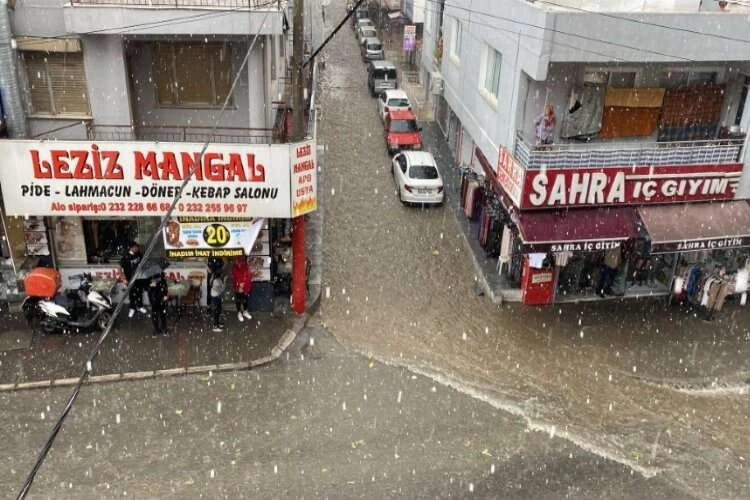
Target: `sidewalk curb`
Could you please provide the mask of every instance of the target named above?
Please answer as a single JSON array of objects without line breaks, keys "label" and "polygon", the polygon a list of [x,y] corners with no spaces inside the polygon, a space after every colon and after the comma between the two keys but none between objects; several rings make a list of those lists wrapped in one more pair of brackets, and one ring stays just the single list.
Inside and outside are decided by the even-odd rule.
[{"label": "sidewalk curb", "polygon": [[[271,350],[270,355],[264,356],[251,361],[244,361],[228,363],[164,369],[89,376],[85,385],[170,377],[201,374],[225,372],[249,370],[270,364],[277,360],[294,341],[299,333],[306,325],[310,317],[316,313],[320,305],[321,293],[321,287],[317,285],[311,285],[311,303],[305,312],[296,319],[291,328],[284,332],[276,345]],[[0,393],[12,392],[24,390],[44,389],[75,386],[80,378],[75,377],[8,384],[0,384]]]}]

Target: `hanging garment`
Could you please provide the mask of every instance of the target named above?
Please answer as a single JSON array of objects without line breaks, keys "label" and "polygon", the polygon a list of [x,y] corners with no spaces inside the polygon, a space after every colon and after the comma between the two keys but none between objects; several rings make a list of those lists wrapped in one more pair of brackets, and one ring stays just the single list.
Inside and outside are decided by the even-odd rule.
[{"label": "hanging garment", "polygon": [[546,255],[545,253],[532,253],[528,255],[529,266],[533,268],[540,269],[544,267],[544,262]]},{"label": "hanging garment", "polygon": [[721,311],[726,299],[730,292],[730,288],[729,283],[723,282],[719,287],[715,301],[712,308],[716,311]]},{"label": "hanging garment", "polygon": [[567,112],[563,112],[562,122],[559,134],[561,138],[569,138],[595,136],[601,130],[604,96],[604,87],[598,86],[584,85],[586,86],[577,87],[572,90],[569,106]]},{"label": "hanging garment", "polygon": [[558,252],[554,254],[555,262],[556,266],[561,267],[565,267],[572,256],[572,252]]},{"label": "hanging garment", "polygon": [[700,304],[702,306],[707,307],[709,303],[710,297],[711,286],[714,280],[711,276],[703,283]]},{"label": "hanging garment", "polygon": [[501,262],[509,262],[511,258],[512,246],[512,230],[506,226],[502,226],[502,237],[500,245],[500,254],[499,258]]},{"label": "hanging garment", "polygon": [[745,269],[741,269],[737,271],[735,281],[735,293],[743,293],[747,291],[748,287],[748,280],[750,273]]},{"label": "hanging garment", "polygon": [[621,260],[621,248],[616,248],[614,249],[610,249],[605,252],[604,263],[608,268],[612,269],[616,269],[619,267]]}]

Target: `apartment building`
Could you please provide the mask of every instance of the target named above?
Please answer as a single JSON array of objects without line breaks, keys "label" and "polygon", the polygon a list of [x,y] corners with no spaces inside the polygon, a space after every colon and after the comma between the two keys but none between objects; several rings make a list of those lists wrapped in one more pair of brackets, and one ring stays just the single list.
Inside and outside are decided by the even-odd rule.
[{"label": "apartment building", "polygon": [[[273,249],[290,253],[276,243],[290,240],[290,218],[315,209],[314,142],[296,145],[286,144],[290,129],[289,60],[291,53],[290,5],[280,0],[42,0],[10,4],[10,23],[21,99],[27,122],[28,140],[3,141],[2,185],[7,257],[15,272],[47,260],[69,277],[85,269],[106,277],[117,274],[117,259],[131,240],[146,242],[159,224],[158,213],[163,213],[180,187],[181,181],[197,162],[195,190],[184,194],[171,229],[156,254],[174,261],[169,271],[179,280],[195,276],[202,281],[202,299],[205,303],[205,258],[252,255],[260,281],[271,282]],[[253,248],[243,248],[256,217],[266,219]],[[219,240],[202,230],[217,223],[223,226]],[[202,144],[211,137],[211,144],[201,157]],[[34,247],[27,245],[33,235]]]},{"label": "apartment building", "polygon": [[434,9],[425,24],[425,49],[422,60],[424,72],[443,83],[434,91],[435,113],[458,164],[472,169],[478,180],[466,175],[462,201],[468,217],[476,221],[483,248],[498,261],[498,294],[531,303],[602,296],[684,295],[682,277],[697,267],[708,276],[740,276],[739,293],[744,293],[750,230],[750,214],[746,200],[750,195],[746,133],[749,124],[750,42],[746,28],[749,9],[740,2],[622,0],[618,1],[543,0],[450,0],[430,2]]}]

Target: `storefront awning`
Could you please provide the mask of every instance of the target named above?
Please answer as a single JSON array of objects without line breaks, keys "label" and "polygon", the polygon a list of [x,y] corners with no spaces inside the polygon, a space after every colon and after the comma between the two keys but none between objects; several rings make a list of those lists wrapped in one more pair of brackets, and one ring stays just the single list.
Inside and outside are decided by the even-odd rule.
[{"label": "storefront awning", "polygon": [[731,248],[750,247],[750,205],[744,201],[730,201],[732,202],[652,206],[639,208],[639,214],[652,241],[651,253],[668,253]]},{"label": "storefront awning", "polygon": [[518,226],[523,244],[524,253],[572,251],[593,251],[617,248],[626,240],[638,236],[638,218],[635,209],[623,207],[603,208],[521,212],[518,216]]}]

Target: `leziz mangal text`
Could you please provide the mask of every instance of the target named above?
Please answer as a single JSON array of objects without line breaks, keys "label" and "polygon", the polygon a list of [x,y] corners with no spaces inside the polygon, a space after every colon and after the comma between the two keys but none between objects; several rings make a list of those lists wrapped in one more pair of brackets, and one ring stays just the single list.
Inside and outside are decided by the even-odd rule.
[{"label": "leziz mangal text", "polygon": [[[116,180],[125,180],[126,171],[135,180],[174,181],[183,181],[194,169],[193,178],[200,181],[237,182],[266,182],[265,166],[256,162],[254,154],[206,152],[201,156],[200,152],[134,151],[130,159],[123,158],[120,151],[101,150],[95,143],[88,149],[53,149],[46,153],[34,149],[30,150],[34,179]],[[133,167],[132,171],[123,167],[125,161]]]}]

